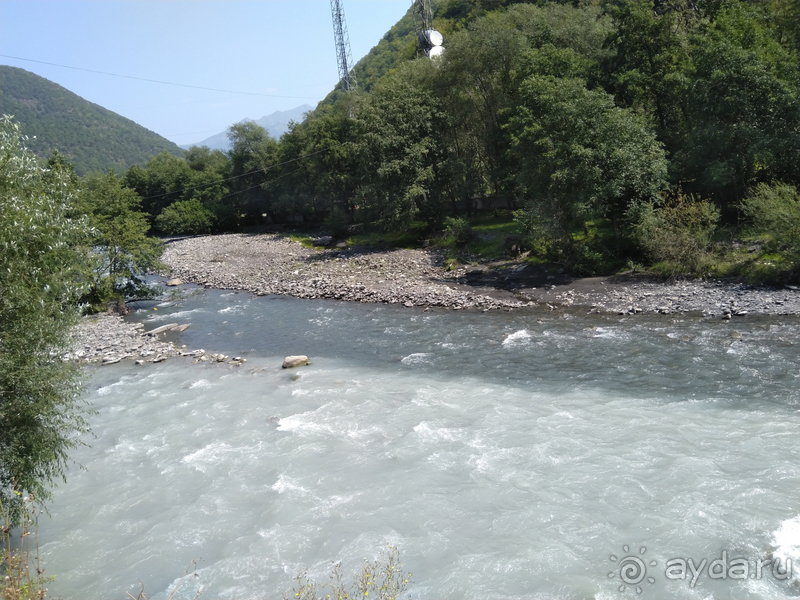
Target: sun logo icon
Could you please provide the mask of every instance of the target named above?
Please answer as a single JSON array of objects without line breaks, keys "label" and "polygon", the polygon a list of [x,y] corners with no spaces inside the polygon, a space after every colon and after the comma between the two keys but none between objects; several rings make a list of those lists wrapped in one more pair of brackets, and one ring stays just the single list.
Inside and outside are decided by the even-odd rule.
[{"label": "sun logo icon", "polygon": [[[609,556],[611,561],[618,564],[618,569],[607,574],[609,578],[615,578],[618,571],[622,583],[618,589],[622,592],[626,590],[626,585],[635,586],[636,594],[642,594],[642,589],[639,584],[646,578],[646,566],[643,559],[629,554],[621,559],[619,559],[614,555]],[[643,556],[646,552],[646,547],[641,547],[639,554]],[[647,581],[651,584],[655,583],[654,577],[647,577]],[[623,550],[627,555],[629,552],[629,546],[624,545]],[[656,566],[657,562],[653,560],[649,562],[649,566]]]}]

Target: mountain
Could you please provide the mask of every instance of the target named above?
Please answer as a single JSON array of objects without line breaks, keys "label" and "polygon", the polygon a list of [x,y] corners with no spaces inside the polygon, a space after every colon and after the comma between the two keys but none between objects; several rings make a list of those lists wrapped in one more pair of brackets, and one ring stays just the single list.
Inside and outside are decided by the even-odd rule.
[{"label": "mountain", "polygon": [[[257,124],[265,128],[271,136],[277,139],[288,130],[288,126],[290,121],[302,122],[306,112],[313,110],[312,106],[305,104],[304,105],[285,111],[278,111],[254,121]],[[227,131],[213,135],[198,143],[180,146],[187,150],[193,146],[206,146],[211,149],[230,150],[230,143],[227,137]],[[245,118],[242,122],[253,120]]]},{"label": "mountain", "polygon": [[163,151],[182,157],[185,152],[172,142],[124,117],[86,100],[57,84],[24,69],[2,65],[0,69],[0,112],[14,116],[21,125],[23,134],[28,135],[27,147],[40,157],[47,158],[56,148],[73,163],[79,176],[94,171],[107,171],[113,168],[120,172],[135,164],[143,164],[150,158]]}]

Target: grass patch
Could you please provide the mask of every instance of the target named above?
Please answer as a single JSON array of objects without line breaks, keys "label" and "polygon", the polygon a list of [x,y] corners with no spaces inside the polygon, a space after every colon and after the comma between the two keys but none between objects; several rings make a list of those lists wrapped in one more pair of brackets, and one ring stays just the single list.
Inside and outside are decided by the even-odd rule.
[{"label": "grass patch", "polygon": [[367,231],[349,236],[348,245],[388,246],[398,248],[419,248],[427,226],[426,222],[414,221],[407,230],[398,232]]},{"label": "grass patch", "polygon": [[301,244],[305,248],[314,248],[313,243],[313,239],[310,235],[298,233],[289,234],[289,239]]}]

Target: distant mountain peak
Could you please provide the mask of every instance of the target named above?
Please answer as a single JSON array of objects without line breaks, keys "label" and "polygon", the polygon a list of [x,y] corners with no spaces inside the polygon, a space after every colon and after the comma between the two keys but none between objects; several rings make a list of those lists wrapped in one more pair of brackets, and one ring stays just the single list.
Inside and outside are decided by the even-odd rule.
[{"label": "distant mountain peak", "polygon": [[[239,123],[249,122],[253,122],[266,129],[271,136],[277,139],[288,130],[288,126],[291,121],[302,122],[307,112],[311,111],[314,107],[304,104],[300,106],[286,111],[278,111],[264,116],[257,120],[249,118],[242,119]],[[226,151],[230,149],[230,142],[227,136],[227,130],[209,137],[202,141],[193,144],[181,145],[181,148],[188,149],[194,146],[206,146],[213,150],[217,149]]]}]

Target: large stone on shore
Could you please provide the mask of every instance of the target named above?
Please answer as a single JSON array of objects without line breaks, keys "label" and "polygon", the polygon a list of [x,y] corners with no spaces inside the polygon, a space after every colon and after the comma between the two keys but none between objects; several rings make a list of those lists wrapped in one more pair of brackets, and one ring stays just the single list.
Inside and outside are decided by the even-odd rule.
[{"label": "large stone on shore", "polygon": [[300,366],[308,365],[310,361],[308,357],[304,355],[297,355],[295,356],[287,356],[284,360],[282,366],[284,369],[297,367]]},{"label": "large stone on shore", "polygon": [[179,286],[183,284],[182,280],[178,278],[174,278],[169,280],[166,282],[166,285],[171,287],[174,286]]}]

